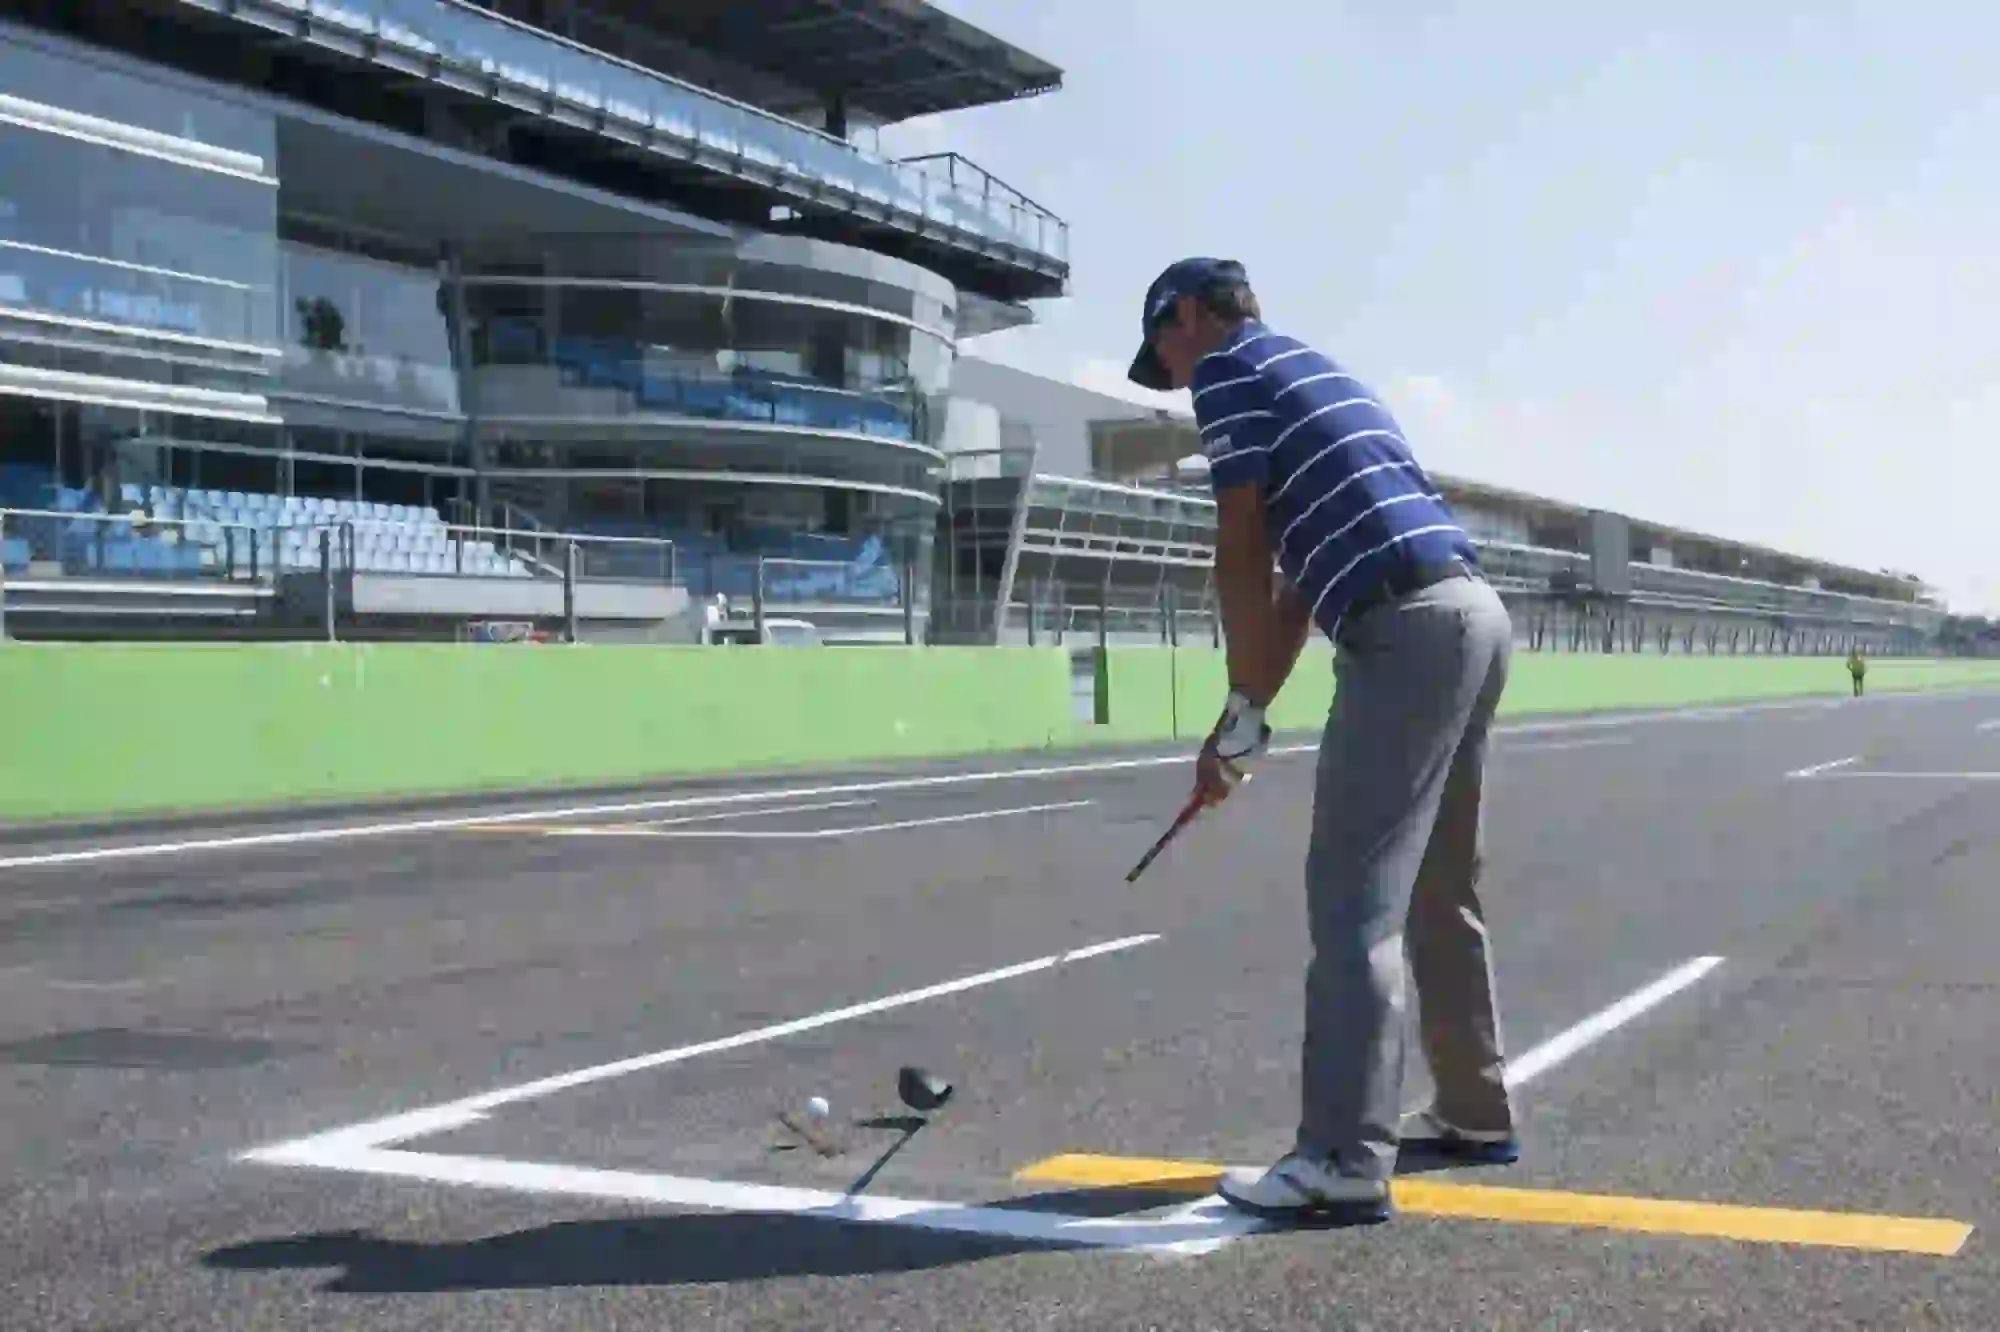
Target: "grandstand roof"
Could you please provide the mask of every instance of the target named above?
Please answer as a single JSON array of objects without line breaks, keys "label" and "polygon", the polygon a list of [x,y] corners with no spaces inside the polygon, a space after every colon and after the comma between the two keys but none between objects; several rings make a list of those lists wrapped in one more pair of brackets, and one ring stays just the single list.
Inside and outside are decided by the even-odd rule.
[{"label": "grandstand roof", "polygon": [[1059,88],[1063,70],[921,0],[607,0],[606,6],[651,29],[750,67],[775,74],[824,95],[844,98],[851,112],[885,124],[920,116],[1033,96]]}]

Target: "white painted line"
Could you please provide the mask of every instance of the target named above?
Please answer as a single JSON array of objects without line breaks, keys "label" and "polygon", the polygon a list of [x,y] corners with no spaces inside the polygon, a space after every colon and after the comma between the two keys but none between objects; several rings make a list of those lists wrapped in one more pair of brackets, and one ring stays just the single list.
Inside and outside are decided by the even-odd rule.
[{"label": "white painted line", "polygon": [[[508,812],[321,827],[255,834],[109,846],[0,858],[0,869],[43,867],[193,853],[290,846],[459,830],[471,827],[750,804],[759,802],[925,789],[1011,780],[1035,780],[1182,765],[1193,760],[1191,751],[1171,754],[1021,768],[983,770],[843,783],[585,805],[549,807]],[[1646,724],[1715,720],[1772,712],[1842,709],[1847,701],[1787,701],[1514,724],[1494,728],[1497,735],[1553,734]],[[1982,696],[1991,691],[1889,694],[1877,702],[1949,701]],[[1317,752],[1315,742],[1271,747],[1269,755],[1284,756]]]},{"label": "white painted line", "polygon": [[1986,782],[1991,781],[2000,781],[2000,771],[1930,772],[1915,772],[1872,770],[1826,773],[1826,777],[1851,780],[1893,780]]},{"label": "white painted line", "polygon": [[390,1145],[472,1124],[496,1108],[603,1080],[779,1037],[1142,945],[1161,937],[1151,934],[1111,940],[1012,966],[716,1040],[622,1060],[245,1153],[242,1159],[270,1165],[309,1168],[551,1196],[585,1197],[617,1202],[905,1226],[1043,1244],[1186,1253],[1205,1252],[1259,1227],[1253,1218],[1208,1215],[1191,1220],[1093,1217],[867,1194],[855,1195],[800,1188],[396,1149]]},{"label": "white painted line", "polygon": [[[1016,780],[1033,780],[1191,763],[1192,753],[1015,769],[988,770],[860,782],[677,797],[368,824],[337,826],[158,843],[144,843],[0,858],[0,869],[39,867],[202,852],[302,845],[494,826],[682,809],[722,807],[832,795],[868,794]],[[1304,752],[1313,746],[1284,751]]]},{"label": "white painted line", "polygon": [[1517,1087],[1564,1062],[1592,1044],[1703,978],[1725,960],[1719,956],[1704,956],[1693,959],[1623,999],[1536,1046],[1510,1062],[1505,1078],[1508,1087]]},{"label": "white painted line", "polygon": [[1816,777],[1859,762],[1862,757],[1857,755],[1835,760],[1788,773],[1787,777],[1791,779],[1802,779]]},{"label": "white painted line", "polygon": [[646,821],[640,824],[615,826],[652,828],[728,820],[759,818],[845,808],[873,807],[877,802],[872,800],[856,799],[852,800],[835,800],[719,812]]},{"label": "white painted line", "polygon": [[707,1041],[644,1054],[475,1095],[452,1102],[249,1153],[249,1159],[285,1159],[300,1148],[332,1142],[348,1147],[380,1147],[473,1121],[493,1109],[715,1053],[741,1048],[934,999],[1141,946],[1159,940],[1159,934],[1141,934],[1104,942],[973,975]]},{"label": "white painted line", "polygon": [[1502,755],[1513,754],[1562,752],[1595,748],[1628,746],[1634,743],[1632,737],[1617,736],[1601,738],[1519,744],[1506,744],[1498,747],[1496,752]]},{"label": "white painted line", "polygon": [[1981,723],[1974,729],[1979,732],[1984,732],[2000,730],[2000,717]]},{"label": "white painted line", "polygon": [[540,829],[544,835],[555,837],[642,837],[692,839],[817,840],[888,831],[964,823],[1012,816],[1077,809],[1094,805],[1093,800],[1078,800],[844,827],[813,829],[713,829],[665,828],[654,825],[609,825]]},{"label": "white painted line", "polygon": [[[249,1153],[245,1159],[266,1163],[550,1196],[582,1197],[633,1204],[896,1225],[1039,1244],[1084,1246],[1186,1255],[1206,1253],[1267,1228],[1260,1220],[1239,1214],[1215,1197],[1200,1199],[1153,1218],[1081,1216],[876,1195],[854,1195],[791,1187],[392,1149],[389,1144],[471,1123],[491,1109],[592,1082],[869,1013],[1075,960],[1121,950],[1159,937],[1134,936],[732,1037],[587,1069]],[[1704,956],[1523,1055],[1510,1069],[1508,1084],[1518,1086],[1564,1060],[1705,975],[1723,960]]]}]

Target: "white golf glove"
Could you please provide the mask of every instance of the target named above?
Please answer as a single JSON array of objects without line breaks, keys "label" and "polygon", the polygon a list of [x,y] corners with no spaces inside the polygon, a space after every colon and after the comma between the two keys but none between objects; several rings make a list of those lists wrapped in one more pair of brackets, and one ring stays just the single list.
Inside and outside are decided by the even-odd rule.
[{"label": "white golf glove", "polygon": [[1251,703],[1241,691],[1231,690],[1215,730],[1215,753],[1232,768],[1239,769],[1264,751],[1271,736],[1271,730],[1264,720],[1264,709]]}]

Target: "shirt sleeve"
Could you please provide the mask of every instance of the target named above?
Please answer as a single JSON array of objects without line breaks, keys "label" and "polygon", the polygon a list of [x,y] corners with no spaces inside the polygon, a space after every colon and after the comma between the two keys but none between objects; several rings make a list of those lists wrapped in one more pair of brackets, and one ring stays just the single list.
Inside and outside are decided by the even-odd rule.
[{"label": "shirt sleeve", "polygon": [[1248,363],[1236,356],[1216,356],[1199,363],[1190,388],[1204,453],[1211,466],[1211,489],[1218,492],[1247,484],[1264,484],[1269,474],[1269,455],[1279,420],[1266,382]]}]

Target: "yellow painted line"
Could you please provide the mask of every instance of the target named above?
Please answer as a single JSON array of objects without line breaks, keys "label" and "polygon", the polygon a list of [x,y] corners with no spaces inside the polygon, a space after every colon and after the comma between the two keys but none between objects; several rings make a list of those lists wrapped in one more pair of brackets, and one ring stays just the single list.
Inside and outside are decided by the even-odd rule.
[{"label": "yellow painted line", "polygon": [[[1948,1220],[1734,1205],[1477,1185],[1400,1177],[1391,1188],[1398,1209],[1411,1214],[1498,1222],[1580,1227],[1744,1241],[1946,1256],[1957,1255],[1973,1231],[1972,1225]],[[1153,1188],[1182,1193],[1209,1192],[1223,1176],[1226,1167],[1210,1163],[1068,1153],[1039,1161],[1015,1173],[1020,1182],[1090,1187]]]},{"label": "yellow painted line", "polygon": [[1205,1192],[1214,1189],[1224,1173],[1224,1167],[1207,1163],[1085,1154],[1065,1154],[1048,1158],[1015,1172],[1016,1181],[1105,1188],[1156,1188],[1179,1192]]}]

